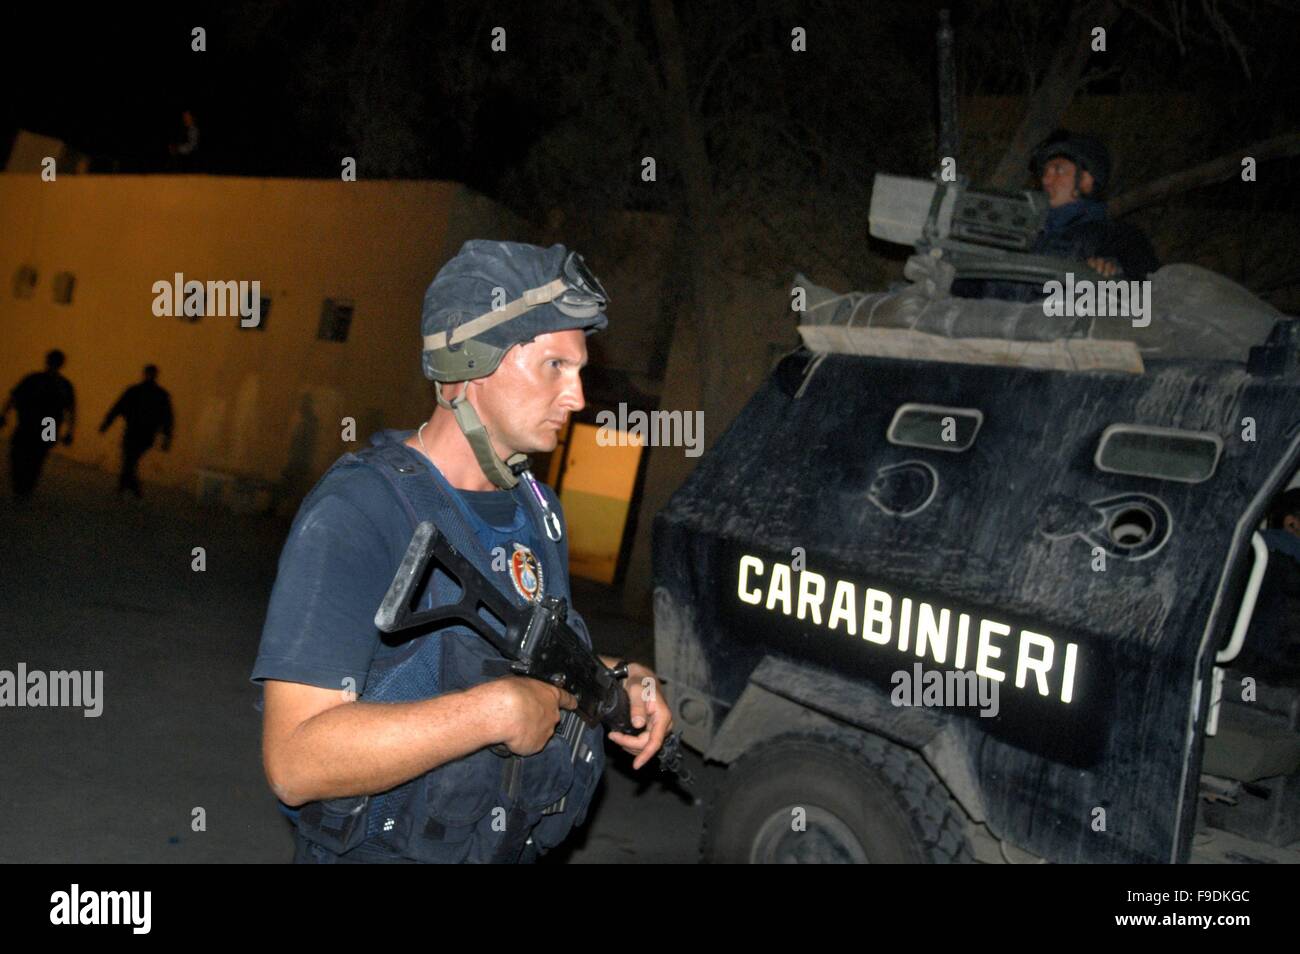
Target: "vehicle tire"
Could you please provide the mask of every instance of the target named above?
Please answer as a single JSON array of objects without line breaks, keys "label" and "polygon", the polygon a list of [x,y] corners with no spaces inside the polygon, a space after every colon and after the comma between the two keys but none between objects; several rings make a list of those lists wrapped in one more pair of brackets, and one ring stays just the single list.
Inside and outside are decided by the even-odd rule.
[{"label": "vehicle tire", "polygon": [[706,863],[934,863],[971,862],[971,854],[963,834],[964,816],[941,782],[916,753],[873,736],[834,736],[787,736],[763,743],[733,763],[707,811],[703,848]]}]

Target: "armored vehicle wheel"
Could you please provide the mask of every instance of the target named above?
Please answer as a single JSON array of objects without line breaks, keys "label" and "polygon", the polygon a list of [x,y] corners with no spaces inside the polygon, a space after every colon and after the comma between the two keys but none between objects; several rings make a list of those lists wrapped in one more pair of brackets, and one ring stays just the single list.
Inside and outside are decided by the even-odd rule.
[{"label": "armored vehicle wheel", "polygon": [[704,841],[704,860],[716,863],[864,863],[968,862],[972,858],[963,836],[960,810],[924,762],[914,753],[874,737],[855,739],[798,736],[782,738],[759,746],[733,764],[709,808]]}]

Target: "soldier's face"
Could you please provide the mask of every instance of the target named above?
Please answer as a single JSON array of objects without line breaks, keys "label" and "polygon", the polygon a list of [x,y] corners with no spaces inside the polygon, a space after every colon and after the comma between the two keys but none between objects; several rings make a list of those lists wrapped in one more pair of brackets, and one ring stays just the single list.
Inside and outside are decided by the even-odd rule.
[{"label": "soldier's face", "polygon": [[506,458],[513,453],[542,453],[554,450],[571,414],[581,410],[585,403],[579,371],[587,362],[586,335],[580,330],[575,329],[542,335],[531,342],[510,348],[495,372],[479,382],[477,406],[485,424]]},{"label": "soldier's face", "polygon": [[[1076,178],[1077,167],[1075,163],[1062,157],[1056,157],[1049,160],[1044,166],[1041,178],[1042,189],[1049,199],[1049,206],[1055,208],[1069,203],[1078,198],[1079,194],[1076,190]],[[1091,182],[1091,175],[1084,174]],[[1079,185],[1083,185],[1082,180]]]}]

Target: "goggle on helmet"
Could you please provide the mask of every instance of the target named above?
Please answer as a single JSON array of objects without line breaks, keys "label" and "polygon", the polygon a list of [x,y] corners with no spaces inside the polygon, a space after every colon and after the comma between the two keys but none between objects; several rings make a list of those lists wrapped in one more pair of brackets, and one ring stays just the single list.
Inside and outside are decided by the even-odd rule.
[{"label": "goggle on helmet", "polygon": [[491,329],[516,318],[541,305],[550,304],[566,316],[579,319],[592,318],[606,309],[609,295],[578,253],[570,251],[564,260],[559,276],[545,285],[525,291],[522,295],[499,308],[476,317],[450,330],[423,336],[426,374],[436,381],[445,382],[465,381],[489,375],[494,371],[509,347],[500,347],[478,340],[478,336]]}]

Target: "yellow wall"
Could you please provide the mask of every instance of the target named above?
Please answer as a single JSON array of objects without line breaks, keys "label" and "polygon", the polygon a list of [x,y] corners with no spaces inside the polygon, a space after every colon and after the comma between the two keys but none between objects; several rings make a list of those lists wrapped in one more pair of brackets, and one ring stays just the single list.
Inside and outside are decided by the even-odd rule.
[{"label": "yellow wall", "polygon": [[[104,413],[124,387],[139,380],[143,364],[157,363],[176,410],[176,434],[170,454],[151,452],[141,464],[143,479],[191,486],[197,467],[213,468],[277,480],[291,460],[308,460],[311,480],[344,450],[340,419],[355,417],[359,441],[379,426],[412,426],[431,410],[431,392],[419,369],[418,320],[424,291],[435,272],[470,237],[528,239],[503,210],[457,184],[441,182],[345,182],[189,176],[62,176],[50,183],[34,175],[3,174],[0,181],[0,387],[5,394],[24,373],[42,368],[44,352],[57,346],[68,354],[64,372],[77,389],[78,420],[74,445],[55,451],[105,468],[116,468],[121,422],[105,436],[96,432]],[[262,295],[272,300],[265,331],[240,330],[237,317],[203,317],[197,324],[152,314],[153,284],[177,272],[192,280],[260,280]],[[325,297],[353,299],[355,309],[349,339],[343,344],[316,340],[322,302]],[[38,286],[30,299],[14,298],[13,275],[24,264],[38,269]],[[70,306],[53,302],[52,276],[64,270],[74,272],[77,286]]]},{"label": "yellow wall", "polygon": [[569,549],[572,574],[607,583],[613,583],[642,448],[639,439],[613,430],[610,436],[617,440],[622,435],[627,445],[611,444],[602,447],[597,439],[598,427],[579,423],[573,426],[565,449],[566,459],[560,493],[560,499],[570,531]]}]

